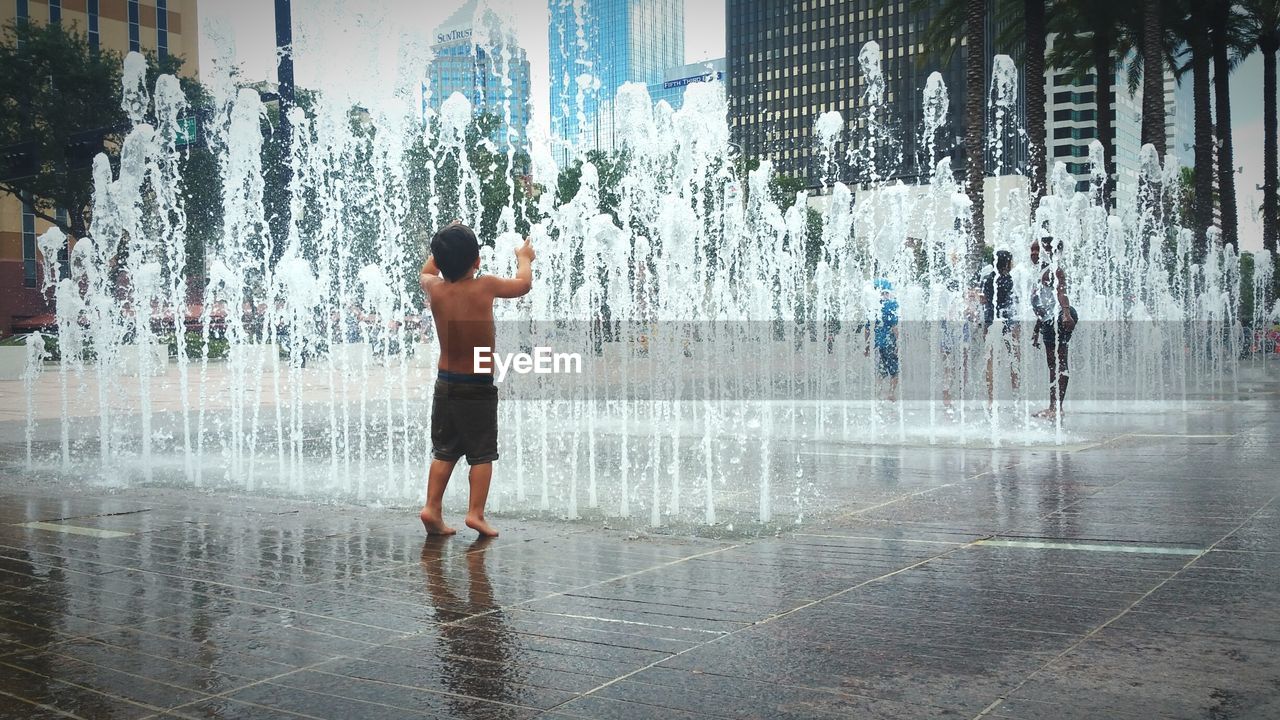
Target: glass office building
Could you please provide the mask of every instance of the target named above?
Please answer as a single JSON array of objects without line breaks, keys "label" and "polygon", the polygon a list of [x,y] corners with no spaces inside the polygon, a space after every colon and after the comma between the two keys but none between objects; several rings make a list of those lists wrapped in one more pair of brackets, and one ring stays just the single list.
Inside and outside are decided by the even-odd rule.
[{"label": "glass office building", "polygon": [[[822,173],[814,130],[815,121],[826,111],[839,111],[846,122],[845,140],[864,143],[867,106],[858,55],[866,41],[879,43],[885,80],[882,143],[877,149],[878,176],[910,181],[929,176],[933,159],[923,157],[919,141],[922,128],[922,91],[931,72],[940,71],[948,90],[948,122],[936,138],[938,155],[951,155],[956,172],[963,168],[964,58],[968,48],[960,41],[949,59],[924,45],[925,30],[940,1],[921,7],[911,0],[726,0],[727,82],[733,140],[742,146],[747,156],[771,160],[779,173],[807,179],[811,187],[819,187]],[[839,180],[848,183],[861,181],[867,169],[846,161],[844,143],[837,147]],[[995,52],[1016,54],[1014,48],[995,48],[999,28],[989,19],[985,53],[989,88],[991,57]],[[1005,149],[1003,168],[1015,172],[1025,165],[1025,147]],[[1024,82],[1020,77],[1016,113],[1023,118]],[[994,167],[990,155],[985,165]]]},{"label": "glass office building", "polygon": [[530,67],[525,51],[516,44],[513,34],[487,12],[477,13],[477,2],[471,0],[456,11],[433,34],[433,59],[428,70],[428,95],[426,105],[438,112],[446,99],[458,91],[470,100],[474,114],[490,113],[502,121],[489,138],[501,148],[509,142],[520,149],[527,144],[526,131],[530,115]]},{"label": "glass office building", "polygon": [[684,63],[684,0],[549,0],[550,105],[552,133],[558,142],[562,164],[578,150],[614,150],[614,127],[613,99],[619,86],[626,82],[638,82],[649,86],[662,83],[665,71]]}]

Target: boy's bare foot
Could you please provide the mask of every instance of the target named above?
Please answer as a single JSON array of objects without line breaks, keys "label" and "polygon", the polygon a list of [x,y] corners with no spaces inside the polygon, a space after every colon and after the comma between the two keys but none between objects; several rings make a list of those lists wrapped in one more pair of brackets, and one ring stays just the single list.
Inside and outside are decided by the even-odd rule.
[{"label": "boy's bare foot", "polygon": [[1058,412],[1055,408],[1047,408],[1038,412],[1034,413],[1033,417],[1044,419],[1053,419],[1057,416]]},{"label": "boy's bare foot", "polygon": [[420,513],[420,518],[428,535],[451,535],[456,534],[456,530],[444,523],[441,515],[439,512],[424,508]]},{"label": "boy's bare foot", "polygon": [[468,515],[465,521],[466,526],[477,531],[481,537],[485,537],[489,538],[498,537],[499,532],[485,521],[484,517],[478,516]]}]

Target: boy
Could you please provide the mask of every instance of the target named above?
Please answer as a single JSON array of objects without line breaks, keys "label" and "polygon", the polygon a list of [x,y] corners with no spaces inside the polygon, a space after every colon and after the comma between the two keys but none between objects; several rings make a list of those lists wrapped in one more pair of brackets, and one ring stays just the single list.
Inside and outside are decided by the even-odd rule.
[{"label": "boy", "polygon": [[480,264],[478,240],[470,228],[457,221],[437,232],[431,242],[431,253],[420,273],[420,282],[434,320],[441,349],[433,400],[431,430],[433,460],[429,472],[427,499],[420,516],[428,535],[450,535],[457,532],[442,521],[442,498],[457,460],[465,454],[469,465],[470,499],[465,524],[484,537],[497,537],[498,531],[485,521],[484,510],[492,475],[492,462],[497,459],[497,391],[490,371],[476,372],[476,348],[493,348],[495,337],[493,306],[494,298],[518,298],[528,293],[532,285],[532,263],[536,255],[528,239],[515,251],[519,267],[514,278],[475,277]]}]

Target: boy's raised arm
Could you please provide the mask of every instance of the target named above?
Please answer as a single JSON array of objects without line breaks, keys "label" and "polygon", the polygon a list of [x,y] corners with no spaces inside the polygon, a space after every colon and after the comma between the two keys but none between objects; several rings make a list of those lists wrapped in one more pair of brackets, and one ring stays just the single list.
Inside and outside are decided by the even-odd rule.
[{"label": "boy's raised arm", "polygon": [[441,280],[439,271],[435,263],[433,255],[429,255],[426,261],[420,271],[420,285],[425,293],[430,282],[437,282]]},{"label": "boy's raised arm", "polygon": [[511,278],[501,278],[490,276],[486,276],[493,295],[500,298],[517,298],[526,295],[532,289],[532,262],[537,257],[530,241],[527,237],[523,244],[516,249],[515,253],[518,260],[518,266],[515,276]]}]

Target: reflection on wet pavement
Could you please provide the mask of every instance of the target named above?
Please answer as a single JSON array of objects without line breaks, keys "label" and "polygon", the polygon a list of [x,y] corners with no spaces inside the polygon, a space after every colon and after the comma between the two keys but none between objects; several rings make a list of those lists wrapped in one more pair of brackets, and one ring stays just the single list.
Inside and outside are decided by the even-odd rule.
[{"label": "reflection on wet pavement", "polygon": [[1239,403],[1227,414],[1188,420],[1183,433],[1117,439],[1069,451],[1011,449],[981,454],[954,448],[915,449],[867,477],[831,479],[834,512],[822,520],[750,536],[691,537],[609,530],[592,523],[530,521],[507,515],[500,539],[425,538],[413,512],[154,488],[109,491],[36,482],[16,471],[0,475],[0,718],[857,718],[1280,717],[1280,488],[1273,450],[1280,414],[1269,402]]}]

